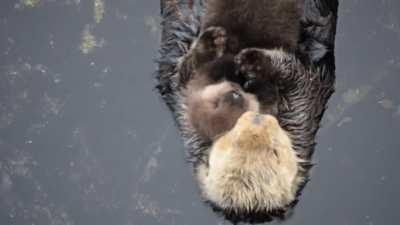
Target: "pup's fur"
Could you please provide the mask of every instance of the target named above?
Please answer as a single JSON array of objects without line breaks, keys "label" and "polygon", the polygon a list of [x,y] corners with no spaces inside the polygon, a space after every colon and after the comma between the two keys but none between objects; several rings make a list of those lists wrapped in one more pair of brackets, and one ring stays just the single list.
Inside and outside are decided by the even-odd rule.
[{"label": "pup's fur", "polygon": [[[291,21],[294,17],[279,17],[286,14],[299,15],[289,11],[285,4],[293,5],[289,8],[296,9],[299,3],[292,0],[246,0],[208,0],[200,37],[197,36],[199,27],[195,7],[190,3],[163,0],[163,31],[161,57],[159,63],[158,88],[161,95],[173,112],[186,146],[204,197],[217,210],[223,212],[226,217],[232,221],[263,222],[275,217],[281,218],[288,214],[288,210],[297,202],[296,198],[307,180],[310,167],[309,161],[315,146],[315,137],[327,100],[333,91],[334,75],[333,52],[337,6],[337,0],[306,0],[305,9],[299,33],[297,22],[293,26],[276,22],[267,26],[269,22],[261,19],[273,15],[270,21]],[[246,111],[273,115],[276,119],[268,116],[271,125],[264,127],[266,135],[281,144],[274,146],[273,142],[264,142],[263,151],[258,151],[257,157],[243,149],[254,149],[254,142],[247,135],[242,135],[245,144],[240,147],[226,147],[236,142],[230,134],[237,132],[240,123],[234,123]],[[212,115],[208,109],[198,111],[205,102],[223,102],[220,115],[232,112],[226,117]],[[224,22],[216,25],[218,14],[212,15],[222,10],[231,13],[240,12],[236,18],[219,14]],[[304,65],[295,55],[300,49],[312,65]],[[292,32],[279,32],[287,25]],[[242,95],[239,101],[236,95],[232,95],[232,90]],[[268,185],[267,179],[273,183],[282,185]],[[279,8],[277,2],[283,3],[280,13]],[[241,175],[233,179],[227,178],[236,176],[238,171]],[[244,178],[247,185],[239,185]],[[232,28],[237,26],[243,29],[238,31]],[[190,51],[184,46],[191,45]],[[270,194],[262,193],[268,189]],[[267,50],[261,48],[278,48]],[[270,14],[264,14],[266,9]]]}]

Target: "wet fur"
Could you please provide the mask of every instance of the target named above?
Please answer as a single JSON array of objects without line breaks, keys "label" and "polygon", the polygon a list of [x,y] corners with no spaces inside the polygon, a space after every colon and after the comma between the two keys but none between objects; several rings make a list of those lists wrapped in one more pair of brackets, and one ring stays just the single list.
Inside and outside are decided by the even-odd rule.
[{"label": "wet fur", "polygon": [[[201,191],[204,197],[217,208],[225,212],[262,212],[266,214],[274,210],[285,210],[295,199],[295,195],[302,182],[288,182],[288,180],[303,180],[301,172],[302,168],[292,147],[290,138],[277,122],[274,130],[266,126],[264,133],[274,140],[265,145],[254,155],[247,145],[242,145],[242,149],[220,149],[226,133],[230,133],[238,118],[247,111],[272,115],[279,118],[278,106],[278,96],[284,82],[295,71],[309,75],[312,71],[306,71],[301,63],[297,62],[293,52],[297,46],[301,8],[293,0],[247,1],[220,1],[208,0],[206,7],[206,12],[203,18],[204,25],[201,33],[182,62],[180,68],[191,67],[191,78],[185,88],[186,92],[188,123],[202,139],[209,140],[212,144],[205,162],[197,171]],[[229,88],[221,86],[235,86],[235,91],[241,96],[252,94],[256,96],[256,101],[242,97],[240,104],[230,104],[234,101],[223,101],[229,96]],[[263,51],[267,48],[276,48],[277,50],[270,52]],[[250,107],[251,103],[261,105],[256,109]],[[292,160],[285,160],[284,154],[292,156]],[[275,157],[267,149],[274,148]],[[212,88],[214,94],[206,94]],[[259,8],[267,10],[264,15]],[[244,141],[251,142],[251,138]],[[273,143],[287,143],[282,145]]]},{"label": "wet fur", "polygon": [[[300,195],[302,188],[308,180],[308,172],[311,167],[310,160],[315,147],[315,135],[319,127],[319,123],[325,109],[326,103],[333,91],[334,77],[334,40],[336,24],[337,0],[305,0],[305,12],[301,18],[299,43],[297,43],[296,52],[302,52],[311,63],[305,67],[297,58],[282,57],[281,52],[272,51],[265,53],[280,60],[277,65],[284,71],[296,71],[280,81],[280,91],[278,97],[279,124],[289,135],[292,147],[299,158],[305,162],[299,162],[301,170],[299,176],[303,179],[296,192],[295,196]],[[163,33],[157,78],[158,83],[157,87],[163,99],[171,109],[188,151],[188,159],[192,162],[195,173],[199,176],[202,167],[207,164],[210,151],[213,143],[203,138],[191,124],[188,114],[187,99],[186,95],[188,82],[193,78],[193,67],[182,60],[181,56],[186,56],[190,53],[189,46],[193,46],[196,41],[200,27],[199,22],[201,7],[185,1],[178,2],[167,0],[162,0]],[[250,222],[263,222],[275,218],[282,218],[289,214],[291,208],[298,200],[294,200],[287,208],[274,210],[267,213],[263,211],[255,211],[251,212],[228,210],[223,211],[224,216],[233,222],[245,221]],[[220,212],[220,207],[210,202]]]},{"label": "wet fur", "polygon": [[280,47],[288,51],[296,51],[300,32],[300,19],[303,13],[304,0],[227,0],[223,1],[219,0],[207,0],[205,6],[205,13],[203,20],[202,31],[209,27],[216,26],[224,27],[227,31],[229,35],[234,35],[235,39],[231,45],[234,49],[239,50],[245,48],[252,47],[267,48],[265,49]]},{"label": "wet fur", "polygon": [[[224,1],[218,0],[207,0],[205,7],[205,13],[202,17],[202,27],[200,36],[193,45],[188,55],[185,59],[192,68],[193,77],[188,86],[190,91],[191,86],[206,86],[224,79],[239,84],[244,87],[244,91],[255,94],[261,106],[261,113],[277,114],[277,86],[272,76],[278,76],[272,68],[269,63],[258,64],[264,71],[257,75],[258,79],[250,79],[246,75],[253,71],[241,71],[243,76],[235,76],[237,67],[244,66],[239,63],[234,63],[233,58],[240,50],[251,47],[264,48],[278,48],[288,52],[295,52],[299,38],[300,19],[303,9],[303,0],[228,0]],[[239,107],[231,104],[224,104],[224,110],[219,110],[219,114],[210,106],[211,102],[223,102],[218,99],[214,99],[193,101],[193,96],[201,96],[201,87],[198,92],[191,92],[188,96],[188,108],[192,123],[195,123],[195,128],[201,133],[203,138],[211,139],[229,130],[240,115],[247,110],[248,100],[243,101],[245,105]],[[237,88],[238,92],[243,92],[242,88]],[[220,98],[224,98],[224,93],[221,93]],[[208,79],[208,83],[203,81]],[[246,62],[253,64],[255,62]]]}]

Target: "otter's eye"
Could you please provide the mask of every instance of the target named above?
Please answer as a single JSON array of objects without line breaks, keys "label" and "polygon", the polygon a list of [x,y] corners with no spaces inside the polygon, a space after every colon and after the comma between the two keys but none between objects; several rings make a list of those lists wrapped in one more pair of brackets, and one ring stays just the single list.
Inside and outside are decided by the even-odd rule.
[{"label": "otter's eye", "polygon": [[233,100],[236,101],[242,98],[241,94],[236,91],[232,91],[231,94]]},{"label": "otter's eye", "polygon": [[223,102],[230,105],[231,106],[235,106],[242,107],[243,105],[244,99],[241,93],[235,90],[234,90],[225,94],[224,98],[221,100],[225,101]]}]

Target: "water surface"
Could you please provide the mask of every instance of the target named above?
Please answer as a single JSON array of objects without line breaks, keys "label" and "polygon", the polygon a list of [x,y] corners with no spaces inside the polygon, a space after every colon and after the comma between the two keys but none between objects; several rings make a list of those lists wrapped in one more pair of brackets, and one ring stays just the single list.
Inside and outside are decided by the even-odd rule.
[{"label": "water surface", "polygon": [[[184,150],[169,112],[156,93],[153,78],[160,34],[159,1],[131,0],[108,1],[104,0],[76,0],[7,0],[0,2],[0,224],[9,225],[180,225],[229,224],[214,214],[201,202],[191,176],[190,167],[184,160]],[[294,225],[385,225],[398,224],[400,195],[399,163],[400,153],[400,2],[395,0],[341,0],[336,46],[337,76],[336,92],[331,99],[318,136],[318,144],[314,159],[317,164],[312,173],[312,180],[307,186],[292,218],[281,224]]]}]

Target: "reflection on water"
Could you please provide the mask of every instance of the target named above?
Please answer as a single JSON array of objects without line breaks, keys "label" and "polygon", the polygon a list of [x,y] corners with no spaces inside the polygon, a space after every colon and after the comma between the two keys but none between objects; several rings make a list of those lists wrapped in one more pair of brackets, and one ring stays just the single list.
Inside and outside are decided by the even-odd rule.
[{"label": "reflection on water", "polygon": [[[2,1],[0,9],[0,216],[1,224],[136,225],[173,224],[182,225],[227,224],[202,204],[191,176],[190,167],[184,161],[184,150],[170,114],[155,92],[152,78],[159,39],[159,1],[49,0]],[[317,165],[312,172],[312,180],[305,190],[294,216],[283,224],[345,224],[371,224],[388,225],[400,220],[397,204],[400,200],[400,183],[397,173],[400,169],[400,158],[398,133],[400,129],[400,44],[400,2],[393,0],[380,1],[368,0],[362,1],[346,0],[340,6],[337,42],[337,86],[319,134],[319,144],[314,158]]]}]

